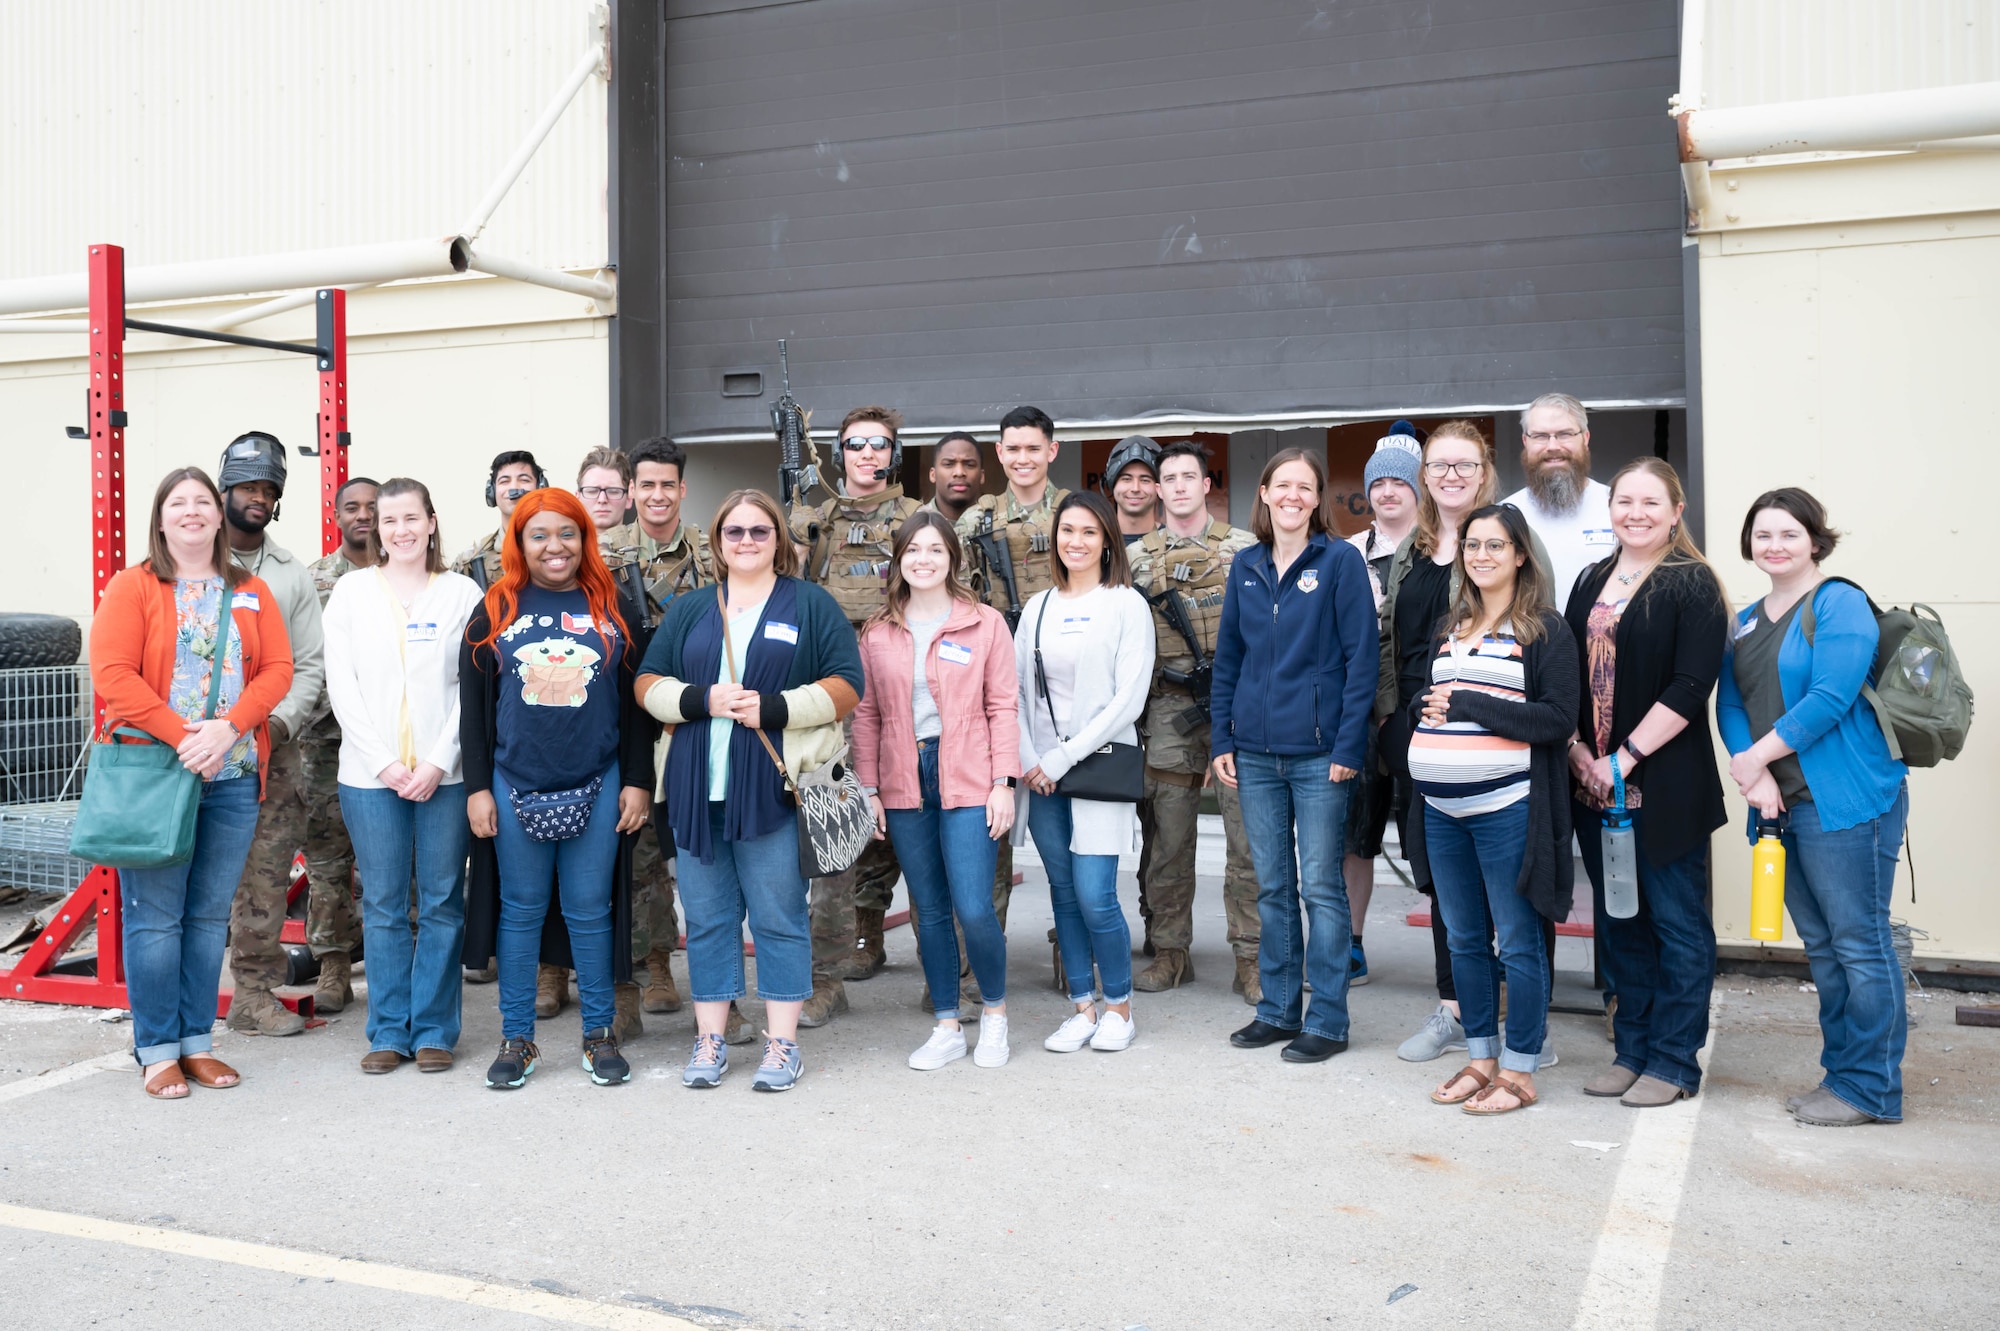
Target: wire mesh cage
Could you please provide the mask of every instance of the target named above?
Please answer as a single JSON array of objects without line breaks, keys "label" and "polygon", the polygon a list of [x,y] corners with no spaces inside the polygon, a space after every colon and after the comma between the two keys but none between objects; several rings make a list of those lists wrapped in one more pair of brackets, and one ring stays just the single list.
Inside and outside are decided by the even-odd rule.
[{"label": "wire mesh cage", "polygon": [[91,865],[68,855],[67,850],[85,770],[92,726],[92,694],[87,666],[76,665],[0,670],[0,884],[46,894],[66,893],[80,884]]}]

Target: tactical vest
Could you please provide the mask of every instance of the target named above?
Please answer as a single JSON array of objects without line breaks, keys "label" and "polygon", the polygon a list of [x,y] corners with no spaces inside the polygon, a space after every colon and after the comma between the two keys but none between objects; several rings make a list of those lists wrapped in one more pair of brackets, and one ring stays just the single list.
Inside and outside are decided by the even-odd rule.
[{"label": "tactical vest", "polygon": [[451,563],[450,570],[471,578],[483,592],[502,577],[501,557],[498,546],[500,532],[496,530]]},{"label": "tactical vest", "polygon": [[647,630],[657,627],[667,602],[684,592],[698,589],[715,581],[709,549],[701,529],[683,520],[677,530],[674,546],[657,551],[650,560],[646,557],[644,532],[636,523],[619,525],[600,534],[600,546],[615,580],[636,604],[642,589]]},{"label": "tactical vest", "polygon": [[1000,569],[990,567],[977,546],[966,537],[990,533],[1004,538],[1011,558],[1017,610],[1036,594],[1053,586],[1052,521],[1055,508],[1071,492],[1049,484],[1041,504],[1010,518],[1014,505],[1008,492],[983,496],[963,516],[958,526],[974,588],[989,606],[1006,613],[1009,609],[1008,587]]},{"label": "tactical vest", "polygon": [[858,627],[883,605],[895,533],[920,505],[905,496],[900,486],[891,486],[879,494],[854,499],[838,496],[809,509],[794,509],[791,520],[793,540],[807,549],[806,578],[830,592],[851,624]]},{"label": "tactical vest", "polygon": [[[1204,656],[1213,655],[1231,565],[1237,552],[1255,541],[1250,534],[1213,520],[1197,542],[1172,537],[1164,527],[1148,534],[1137,543],[1138,557],[1134,583],[1151,599],[1171,587],[1180,597]],[[1155,603],[1152,611],[1157,635],[1156,672],[1168,669],[1184,672],[1196,665],[1186,639]]]}]

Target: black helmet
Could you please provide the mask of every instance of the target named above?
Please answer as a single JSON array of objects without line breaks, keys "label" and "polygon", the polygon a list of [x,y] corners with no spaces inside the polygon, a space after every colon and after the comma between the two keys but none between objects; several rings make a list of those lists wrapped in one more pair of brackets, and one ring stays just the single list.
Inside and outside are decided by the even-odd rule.
[{"label": "black helmet", "polygon": [[1108,493],[1122,471],[1135,462],[1144,465],[1157,481],[1160,446],[1154,439],[1143,435],[1133,435],[1123,439],[1112,450],[1102,475],[1102,488]]},{"label": "black helmet", "polygon": [[226,491],[236,485],[256,481],[268,481],[275,484],[281,498],[284,492],[287,474],[286,447],[273,435],[258,430],[239,435],[223,452],[216,481],[218,490]]}]

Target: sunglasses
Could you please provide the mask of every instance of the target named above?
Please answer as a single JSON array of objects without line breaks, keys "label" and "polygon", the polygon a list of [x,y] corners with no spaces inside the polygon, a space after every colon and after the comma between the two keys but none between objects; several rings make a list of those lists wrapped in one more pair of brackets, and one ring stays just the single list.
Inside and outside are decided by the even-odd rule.
[{"label": "sunglasses", "polygon": [[775,533],[775,528],[769,525],[760,524],[751,526],[727,525],[720,529],[722,537],[728,542],[737,543],[747,540],[757,544],[762,544],[771,540]]},{"label": "sunglasses", "polygon": [[841,448],[847,452],[858,452],[868,449],[879,451],[892,451],[895,441],[888,436],[872,435],[870,436],[853,436],[841,440]]}]

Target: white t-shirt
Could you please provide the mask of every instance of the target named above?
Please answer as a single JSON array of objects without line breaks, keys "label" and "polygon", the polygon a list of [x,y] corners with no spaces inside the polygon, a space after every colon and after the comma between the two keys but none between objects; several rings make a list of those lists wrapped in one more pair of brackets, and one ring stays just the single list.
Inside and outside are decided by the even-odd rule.
[{"label": "white t-shirt", "polygon": [[1547,550],[1553,564],[1550,594],[1558,614],[1564,611],[1573,586],[1583,569],[1615,552],[1616,541],[1609,517],[1609,487],[1599,481],[1589,480],[1576,508],[1568,514],[1553,514],[1542,508],[1527,487],[1516,492],[1502,501],[1519,508]]}]

